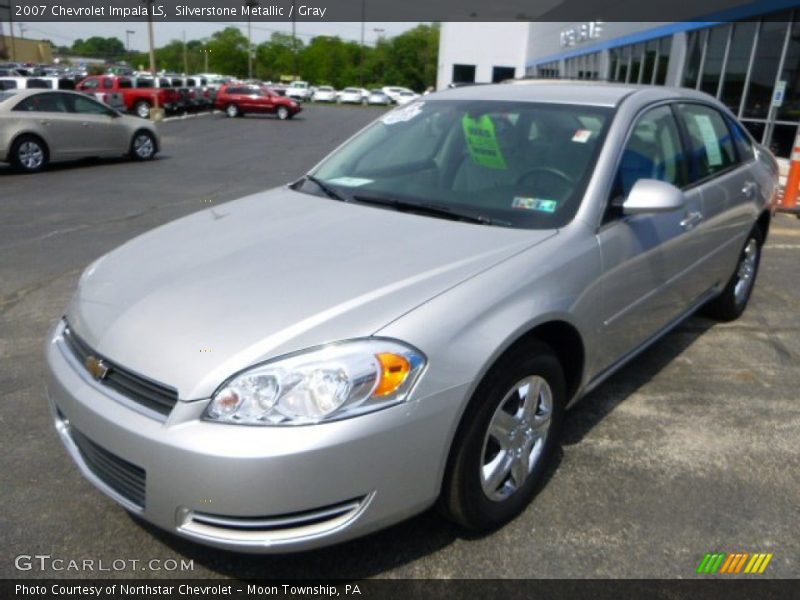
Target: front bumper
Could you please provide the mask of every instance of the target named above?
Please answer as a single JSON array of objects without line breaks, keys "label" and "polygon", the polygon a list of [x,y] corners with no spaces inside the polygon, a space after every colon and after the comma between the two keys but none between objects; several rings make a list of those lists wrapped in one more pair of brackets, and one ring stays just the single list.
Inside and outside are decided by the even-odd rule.
[{"label": "front bumper", "polygon": [[321,425],[294,427],[254,427],[203,422],[201,417],[208,401],[179,402],[167,417],[158,418],[134,408],[116,392],[94,381],[64,344],[62,322],[53,330],[46,347],[48,393],[57,431],[81,471],[95,486],[132,512],[163,529],[214,547],[253,552],[283,552],[314,548],[360,536],[403,519],[429,507],[437,497],[455,419],[466,389],[460,386],[429,397],[356,418]]}]

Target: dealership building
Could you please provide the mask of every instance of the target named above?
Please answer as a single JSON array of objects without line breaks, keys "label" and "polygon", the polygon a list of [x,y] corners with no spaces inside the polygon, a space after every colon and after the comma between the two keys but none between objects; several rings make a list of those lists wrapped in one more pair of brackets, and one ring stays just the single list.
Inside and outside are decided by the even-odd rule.
[{"label": "dealership building", "polygon": [[772,1],[770,10],[753,6],[723,15],[725,20],[681,22],[566,22],[444,23],[441,30],[437,88],[442,89],[452,84],[497,82],[514,78],[606,80],[616,82],[690,87],[709,93],[729,107],[756,138],[782,157],[790,156],[800,117],[800,9],[784,8]]}]

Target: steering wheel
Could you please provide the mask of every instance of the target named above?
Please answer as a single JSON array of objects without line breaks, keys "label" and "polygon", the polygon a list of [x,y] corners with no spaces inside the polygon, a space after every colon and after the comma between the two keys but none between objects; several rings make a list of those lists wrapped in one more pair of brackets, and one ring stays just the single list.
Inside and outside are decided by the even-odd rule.
[{"label": "steering wheel", "polygon": [[574,186],[574,179],[562,171],[556,168],[548,166],[538,166],[529,170],[520,176],[517,181],[517,185],[524,185],[528,179],[535,179],[537,174],[545,174],[557,178],[570,187]]}]

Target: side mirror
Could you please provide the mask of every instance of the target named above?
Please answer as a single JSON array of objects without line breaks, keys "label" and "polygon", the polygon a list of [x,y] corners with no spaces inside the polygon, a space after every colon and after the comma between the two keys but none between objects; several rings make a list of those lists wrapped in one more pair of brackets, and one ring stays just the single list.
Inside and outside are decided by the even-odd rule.
[{"label": "side mirror", "polygon": [[652,179],[640,179],[634,185],[622,205],[623,213],[629,215],[668,212],[677,210],[685,206],[685,198],[683,192],[675,186],[663,181]]}]

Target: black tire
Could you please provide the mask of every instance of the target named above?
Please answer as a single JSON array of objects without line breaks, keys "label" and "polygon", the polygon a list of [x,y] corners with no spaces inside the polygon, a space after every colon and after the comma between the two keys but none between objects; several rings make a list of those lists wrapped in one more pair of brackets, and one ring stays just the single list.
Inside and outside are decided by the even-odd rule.
[{"label": "black tire", "polygon": [[227,105],[225,110],[226,114],[229,118],[234,118],[243,116],[238,106],[232,103]]},{"label": "black tire", "polygon": [[[566,403],[566,385],[562,368],[552,349],[542,342],[535,341],[511,350],[489,371],[474,393],[460,424],[451,449],[438,508],[449,518],[465,528],[475,531],[490,531],[509,521],[521,513],[534,497],[557,447]],[[482,481],[484,469],[504,451],[494,453],[489,428],[499,412],[520,399],[521,393],[514,397],[513,389],[530,377],[540,378],[546,382],[550,392],[550,424],[541,440],[538,458],[531,463],[519,486],[513,479],[513,467],[505,479],[500,479],[498,488],[486,481],[496,498],[491,498]],[[507,439],[519,441],[519,429]],[[520,412],[525,401],[519,401]],[[499,498],[505,491],[509,495]],[[540,406],[538,394],[536,405]],[[513,451],[506,455],[515,456]]]},{"label": "black tire", "polygon": [[756,282],[764,238],[760,228],[756,225],[750,232],[740,253],[735,270],[721,294],[709,302],[703,309],[703,313],[710,318],[721,321],[731,321],[740,317],[746,308]]},{"label": "black tire", "polygon": [[141,100],[134,104],[134,113],[141,118],[147,119],[150,115],[151,106],[149,102]]},{"label": "black tire", "polygon": [[129,155],[133,160],[142,161],[152,160],[155,156],[158,150],[156,141],[153,135],[149,131],[141,130],[135,133],[131,140]]},{"label": "black tire", "polygon": [[40,171],[46,166],[49,161],[49,151],[47,146],[41,138],[33,135],[22,135],[13,142],[9,155],[10,161],[14,169],[20,171],[28,173],[34,173]]},{"label": "black tire", "polygon": [[289,110],[284,106],[279,106],[276,111],[276,115],[279,120],[286,120],[291,118],[291,114]]}]

